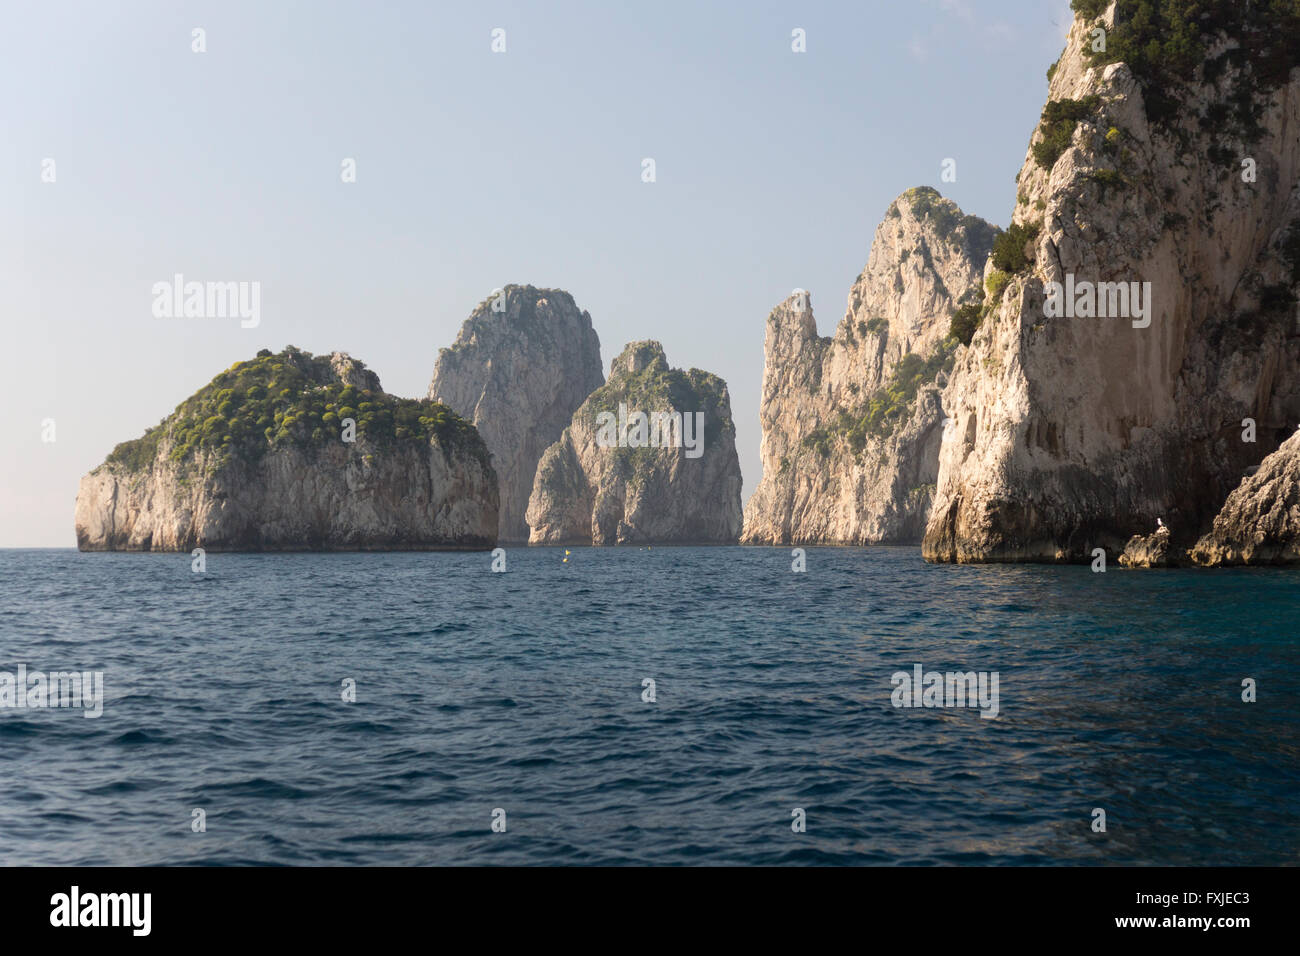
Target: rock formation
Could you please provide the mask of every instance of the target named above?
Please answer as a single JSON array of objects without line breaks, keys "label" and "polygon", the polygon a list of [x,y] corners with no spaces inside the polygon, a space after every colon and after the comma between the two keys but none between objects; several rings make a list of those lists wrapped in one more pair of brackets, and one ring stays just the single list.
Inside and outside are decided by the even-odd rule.
[{"label": "rock formation", "polygon": [[579,310],[569,292],[512,285],[481,302],[465,322],[453,346],[440,351],[428,395],[474,423],[490,451],[500,484],[499,538],[503,542],[525,542],[529,537],[525,514],[540,456],[558,438],[575,411],[603,382],[599,340],[588,313]]},{"label": "rock formation", "polygon": [[1119,557],[1119,563],[1124,567],[1143,568],[1169,567],[1182,565],[1182,554],[1171,546],[1171,534],[1163,529],[1146,535],[1135,535],[1130,538]]},{"label": "rock formation", "polygon": [[899,195],[876,231],[866,267],[853,285],[845,314],[832,338],[819,338],[809,296],[798,292],[773,310],[767,321],[761,415],[762,480],[746,506],[743,541],[758,544],[920,542],[938,470],[939,447],[944,430],[939,388],[958,342],[948,338],[953,314],[963,301],[980,298],[981,274],[997,229],[980,218],[964,215],[956,205],[926,186]]},{"label": "rock formation", "polygon": [[[1075,0],[1076,16],[1060,61],[1050,70],[1049,99],[1018,178],[1019,200],[1011,228],[997,241],[986,276],[988,314],[956,361],[942,403],[954,423],[942,445],[937,493],[922,548],[927,559],[942,561],[1087,561],[1095,546],[1114,553],[1162,516],[1173,529],[1170,549],[1185,550],[1205,530],[1245,470],[1272,451],[1300,418],[1300,347],[1294,310],[1300,279],[1300,73],[1300,17],[1248,4],[1203,4],[1194,23],[1191,3]],[[1094,50],[1098,27],[1106,31],[1106,50]],[[1245,441],[1247,418],[1258,438]]]},{"label": "rock formation", "polygon": [[119,444],[102,464],[81,480],[76,506],[76,533],[80,550],[188,551],[197,547],[215,551],[388,550],[492,547],[496,537],[499,495],[487,450],[474,428],[443,405],[385,395],[375,374],[343,353],[316,357],[291,347],[276,355],[265,351],[226,370],[141,438]]},{"label": "rock formation", "polygon": [[1191,553],[1192,562],[1202,565],[1300,564],[1300,431],[1297,431],[1230,495],[1213,523],[1212,530],[1197,543]]},{"label": "rock formation", "polygon": [[735,544],[741,529],[741,478],[727,386],[718,376],[695,369],[670,369],[660,343],[631,342],[611,364],[609,380],[581,405],[558,441],[545,451],[538,466],[527,511],[532,544]]}]

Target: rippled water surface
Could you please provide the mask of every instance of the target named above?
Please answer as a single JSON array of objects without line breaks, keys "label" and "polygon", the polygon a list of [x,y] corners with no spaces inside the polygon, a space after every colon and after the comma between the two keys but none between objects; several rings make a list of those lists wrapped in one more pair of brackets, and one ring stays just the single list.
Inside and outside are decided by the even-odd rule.
[{"label": "rippled water surface", "polygon": [[[0,670],[103,670],[106,702],[98,720],[74,710],[0,710],[0,862],[8,864],[382,864],[849,863],[856,864],[1293,863],[1300,859],[1299,571],[1107,571],[1070,567],[924,565],[917,549],[808,549],[808,573],[792,574],[789,549],[634,548],[508,551],[508,573],[491,574],[489,554],[209,555],[207,574],[192,574],[189,556],[0,550]],[[1001,714],[989,721],[973,710],[895,709],[890,676],[919,662],[928,669],[998,671]],[[1241,702],[1241,680],[1258,681],[1258,703]],[[1092,808],[1107,810],[1107,833],[1091,832]],[[807,833],[791,832],[792,809],[807,811]],[[506,810],[507,832],[490,832],[493,808]],[[207,832],[191,832],[192,809],[206,810]],[[356,680],[357,703],[341,702],[343,679]],[[656,703],[642,702],[643,678],[655,680]]]}]

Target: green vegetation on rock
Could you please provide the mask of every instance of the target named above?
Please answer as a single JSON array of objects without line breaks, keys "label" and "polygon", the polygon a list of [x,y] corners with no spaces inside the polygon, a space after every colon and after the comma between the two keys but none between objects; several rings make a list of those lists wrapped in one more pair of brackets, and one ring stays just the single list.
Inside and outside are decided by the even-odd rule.
[{"label": "green vegetation on rock", "polygon": [[[1179,113],[1182,87],[1198,79],[1215,83],[1230,66],[1243,71],[1231,96],[1236,112],[1227,117],[1237,134],[1251,140],[1259,135],[1256,96],[1287,82],[1290,70],[1300,64],[1300,0],[1263,0],[1251,3],[1240,0],[1116,0],[1115,23],[1107,35],[1105,51],[1094,51],[1090,40],[1084,44],[1084,54],[1097,65],[1124,61],[1142,86],[1149,120],[1167,124]],[[1111,0],[1072,0],[1073,11],[1090,21],[1103,16]],[[1229,41],[1214,59],[1207,59],[1208,51],[1223,37]]]},{"label": "green vegetation on rock", "polygon": [[1103,196],[1111,188],[1119,189],[1128,185],[1127,179],[1115,169],[1101,169],[1087,173],[1087,178],[1100,186]]},{"label": "green vegetation on rock", "polygon": [[949,243],[961,241],[970,249],[978,252],[987,250],[996,233],[996,228],[979,217],[972,215],[963,215],[955,202],[945,198],[933,187],[922,186],[911,188],[904,193],[916,218],[930,223],[938,237]]},{"label": "green vegetation on rock", "polygon": [[933,382],[941,371],[951,371],[958,340],[950,336],[927,359],[912,353],[905,354],[894,367],[888,385],[875,391],[857,408],[851,411],[842,410],[834,421],[809,433],[803,440],[803,446],[824,457],[828,456],[837,440],[842,437],[856,456],[864,449],[868,440],[886,438],[913,413],[919,389]]},{"label": "green vegetation on rock", "polygon": [[1080,100],[1066,99],[1048,101],[1042,111],[1039,130],[1042,138],[1032,146],[1032,153],[1037,164],[1044,169],[1051,169],[1059,158],[1071,144],[1074,131],[1080,121],[1088,118],[1094,114],[1100,102],[1098,95],[1089,95]]},{"label": "green vegetation on rock", "polygon": [[[634,343],[625,348],[607,382],[591,394],[580,411],[595,431],[597,416],[602,412],[609,412],[617,416],[619,403],[627,404],[629,411],[655,412],[704,413],[705,428],[704,437],[705,447],[712,447],[725,436],[734,441],[735,427],[731,417],[729,397],[724,380],[712,373],[694,368],[687,370],[670,368],[658,343]],[[635,352],[649,358],[637,372],[628,372],[623,361]],[[656,449],[627,449],[647,451],[651,454],[628,460],[634,463],[654,461]]]},{"label": "green vegetation on rock", "polygon": [[1034,262],[1025,248],[1036,239],[1042,227],[1038,224],[1022,224],[1014,223],[993,242],[992,256],[994,268],[1012,276],[1026,269]]},{"label": "green vegetation on rock", "polygon": [[[213,465],[233,459],[251,461],[277,446],[311,447],[339,441],[344,417],[355,419],[357,439],[379,446],[408,442],[426,444],[432,439],[446,449],[464,449],[486,463],[489,455],[475,428],[439,402],[394,397],[379,390],[342,384],[334,377],[328,356],[314,356],[290,346],[276,355],[263,349],[254,359],[234,364],[189,398],[142,437],[117,445],[107,458],[108,464],[137,472],[151,467],[165,438],[170,444],[169,460],[185,464],[205,452]],[[354,370],[364,376],[364,365],[351,359]]]},{"label": "green vegetation on rock", "polygon": [[984,316],[984,310],[982,305],[978,303],[967,303],[955,310],[952,317],[948,335],[963,345],[969,345]]},{"label": "green vegetation on rock", "polygon": [[1002,294],[1011,278],[1009,274],[996,268],[988,274],[985,283],[988,303],[995,303],[1001,299]]}]

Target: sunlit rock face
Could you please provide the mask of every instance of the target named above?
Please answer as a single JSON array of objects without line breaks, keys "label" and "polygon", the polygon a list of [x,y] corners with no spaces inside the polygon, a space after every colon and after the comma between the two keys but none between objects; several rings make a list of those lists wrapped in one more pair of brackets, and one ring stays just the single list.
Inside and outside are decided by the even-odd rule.
[{"label": "sunlit rock face", "polygon": [[727,383],[707,371],[671,369],[658,341],[631,342],[612,363],[608,381],[582,404],[559,439],[541,458],[527,511],[532,543],[615,545],[671,543],[680,544],[736,544],[741,528],[741,477]]},{"label": "sunlit rock face", "polygon": [[600,344],[589,314],[578,308],[569,292],[511,284],[479,304],[463,325],[453,346],[440,351],[427,397],[446,404],[475,425],[491,453],[500,484],[499,538],[503,542],[526,542],[530,536],[525,515],[538,463],[544,450],[558,439],[579,406],[603,383]]},{"label": "sunlit rock face", "polygon": [[[1075,4],[1100,16],[1076,18],[1050,83],[1048,116],[1035,132],[1018,178],[1014,224],[1024,230],[1024,266],[1002,273],[994,307],[957,360],[941,401],[953,423],[942,444],[936,494],[923,545],[925,557],[938,561],[1087,561],[1096,546],[1116,555],[1133,535],[1150,533],[1161,515],[1172,530],[1171,549],[1184,552],[1204,532],[1247,470],[1275,450],[1300,420],[1300,352],[1295,301],[1300,275],[1297,186],[1300,157],[1300,72],[1275,69],[1279,56],[1294,67],[1300,44],[1278,45],[1294,32],[1244,4],[1221,13],[1231,35],[1209,33],[1203,57],[1187,65],[1170,54],[1157,66],[1143,60],[1140,77],[1128,63],[1091,52],[1097,26],[1107,29],[1112,54],[1143,29],[1127,16],[1134,3],[1121,0],[1118,21],[1114,5]],[[1052,287],[1086,283],[1136,283],[1150,292],[1141,314],[1087,314],[1089,305],[1063,316],[1051,304]],[[1256,441],[1242,441],[1245,418],[1258,424]]]},{"label": "sunlit rock face", "polygon": [[910,189],[893,202],[875,233],[866,267],[853,285],[845,314],[832,337],[819,338],[809,295],[794,294],[770,313],[766,324],[764,380],[760,412],[762,479],[745,509],[743,542],[757,544],[825,543],[829,544],[916,543],[923,534],[937,475],[944,416],[939,395],[958,344],[948,338],[953,311],[963,302],[979,302],[983,270],[996,229],[980,218],[967,215],[931,188]]},{"label": "sunlit rock face", "polygon": [[487,450],[473,426],[437,403],[396,398],[381,391],[378,376],[344,353],[317,357],[290,347],[277,355],[267,351],[222,373],[141,438],[117,445],[106,461],[81,480],[74,512],[79,549],[90,551],[230,551],[471,549],[491,547],[496,538],[498,491]]}]

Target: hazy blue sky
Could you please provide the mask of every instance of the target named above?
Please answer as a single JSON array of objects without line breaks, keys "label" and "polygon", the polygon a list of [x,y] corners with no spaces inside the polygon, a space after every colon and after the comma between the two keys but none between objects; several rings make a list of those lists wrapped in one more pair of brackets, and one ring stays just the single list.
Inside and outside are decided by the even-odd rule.
[{"label": "hazy blue sky", "polygon": [[[1058,57],[1070,18],[1067,0],[914,0],[898,3],[595,3],[61,2],[7,3],[1,35],[0,292],[3,296],[3,370],[10,432],[0,472],[0,546],[74,546],[73,509],[78,481],[120,441],[138,436],[221,370],[264,347],[349,352],[365,361],[396,395],[424,396],[439,348],[450,344],[473,305],[509,282],[566,288],[593,317],[606,365],[628,340],[659,338],[672,365],[713,370],[729,382],[747,498],[758,481],[759,405],[765,316],[795,287],[810,289],[823,335],[834,329],[888,203],[907,187],[929,183],[970,211],[1005,226],[1015,202],[1014,180],[1046,94],[1045,68]],[[190,279],[261,282],[261,325],[244,330],[237,319],[155,319],[151,285],[178,272]],[[939,182],[943,158],[957,159],[957,183]],[[356,158],[357,183],[339,181],[343,158]],[[642,158],[656,159],[657,182],[641,182]],[[491,53],[491,30],[506,30],[506,53]],[[806,30],[807,53],[791,52],[792,29]],[[193,28],[206,30],[206,53],[191,52]],[[43,443],[41,422],[55,419],[56,442]],[[55,183],[41,182],[44,159],[55,160]]]}]

